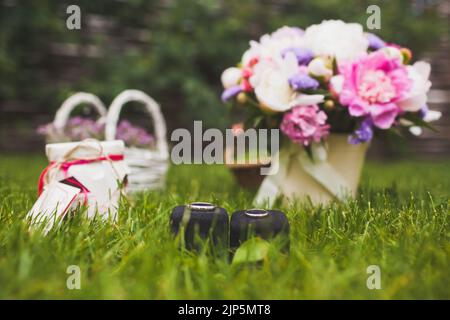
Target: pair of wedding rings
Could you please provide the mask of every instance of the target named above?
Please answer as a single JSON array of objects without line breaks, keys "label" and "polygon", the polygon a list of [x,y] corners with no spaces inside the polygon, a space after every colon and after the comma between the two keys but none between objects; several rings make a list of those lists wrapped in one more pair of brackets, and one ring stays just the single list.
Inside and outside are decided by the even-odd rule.
[{"label": "pair of wedding rings", "polygon": [[[210,212],[215,210],[216,208],[217,207],[212,204],[207,202],[193,202],[187,206],[189,209],[204,212]],[[245,215],[255,218],[261,218],[266,216],[270,213],[267,210],[254,208],[245,211]]]}]

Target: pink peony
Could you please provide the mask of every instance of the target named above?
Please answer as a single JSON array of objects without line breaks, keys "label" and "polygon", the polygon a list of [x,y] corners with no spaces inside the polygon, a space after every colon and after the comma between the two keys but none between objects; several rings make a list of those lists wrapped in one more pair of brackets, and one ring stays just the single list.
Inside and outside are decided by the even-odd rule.
[{"label": "pink peony", "polygon": [[375,126],[384,129],[390,128],[394,122],[396,117],[401,110],[398,104],[399,101],[407,95],[412,85],[412,81],[408,76],[408,69],[397,59],[391,58],[381,51],[377,51],[368,55],[353,62],[340,64],[339,71],[343,79],[343,86],[339,96],[341,105],[348,106],[350,115],[357,117],[364,116],[370,116]]},{"label": "pink peony", "polygon": [[320,142],[321,139],[329,134],[330,125],[326,124],[327,116],[325,112],[321,111],[317,105],[310,105],[306,106],[296,106],[284,115],[280,128],[283,133],[290,138],[293,142],[307,146],[312,142]]}]

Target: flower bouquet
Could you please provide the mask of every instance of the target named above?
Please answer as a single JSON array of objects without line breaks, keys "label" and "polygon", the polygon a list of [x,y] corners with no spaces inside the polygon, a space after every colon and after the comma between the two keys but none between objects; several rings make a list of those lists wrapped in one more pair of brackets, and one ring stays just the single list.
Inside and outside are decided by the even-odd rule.
[{"label": "flower bouquet", "polygon": [[413,63],[410,49],[386,42],[373,34],[365,33],[361,25],[337,20],[328,20],[316,25],[312,25],[304,30],[294,27],[283,27],[271,34],[263,35],[259,41],[251,41],[249,49],[244,53],[238,66],[226,69],[221,76],[222,83],[225,89],[222,95],[222,101],[235,101],[234,106],[240,106],[247,113],[246,128],[279,128],[284,135],[279,156],[279,170],[264,180],[255,199],[257,203],[269,200],[269,206],[279,194],[284,195],[288,198],[300,198],[307,196],[315,203],[322,203],[335,198],[344,199],[350,195],[355,195],[368,143],[375,136],[390,132],[402,133],[402,128],[407,128],[413,134],[421,134],[421,127],[429,127],[429,122],[440,117],[439,112],[429,110],[426,104],[428,91],[431,85],[429,80],[430,64],[421,61]]}]

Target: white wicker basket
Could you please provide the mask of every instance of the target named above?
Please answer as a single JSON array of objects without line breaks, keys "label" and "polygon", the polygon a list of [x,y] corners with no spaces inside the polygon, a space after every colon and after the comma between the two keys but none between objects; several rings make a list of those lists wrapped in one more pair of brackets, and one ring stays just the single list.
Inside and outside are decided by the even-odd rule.
[{"label": "white wicker basket", "polygon": [[53,123],[53,129],[51,133],[47,136],[47,143],[52,143],[65,142],[69,141],[64,134],[64,129],[71,113],[77,106],[84,103],[89,105],[93,107],[98,113],[100,117],[97,121],[99,123],[104,123],[106,119],[107,112],[106,108],[100,99],[96,96],[92,94],[84,92],[78,92],[68,98],[62,103],[61,107],[57,111]]},{"label": "white wicker basket", "polygon": [[105,133],[106,140],[115,140],[117,126],[121,110],[124,104],[132,101],[136,101],[144,104],[153,121],[154,132],[156,141],[156,149],[150,149],[131,147],[126,147],[125,152],[125,161],[131,171],[128,177],[128,185],[127,189],[130,191],[138,191],[159,189],[164,187],[166,174],[169,166],[169,159],[168,146],[166,138],[166,126],[164,118],[161,113],[159,105],[149,96],[143,92],[138,90],[125,90],[114,99],[107,113]]}]

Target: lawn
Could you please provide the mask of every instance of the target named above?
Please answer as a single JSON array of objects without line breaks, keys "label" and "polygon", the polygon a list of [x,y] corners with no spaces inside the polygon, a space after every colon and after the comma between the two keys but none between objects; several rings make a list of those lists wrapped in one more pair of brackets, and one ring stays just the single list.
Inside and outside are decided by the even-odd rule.
[{"label": "lawn", "polygon": [[[169,211],[176,205],[196,201],[210,201],[225,207],[231,215],[234,209],[251,207],[252,194],[240,190],[227,170],[217,166],[174,166],[170,169],[166,191],[150,192],[140,195],[122,207],[118,225],[104,224],[98,221],[90,222],[77,217],[67,223],[57,232],[51,232],[46,238],[28,231],[24,216],[35,200],[37,179],[41,169],[46,165],[44,158],[37,156],[2,156],[0,161],[0,298],[62,299],[87,298],[116,299],[317,299],[363,298],[376,299],[450,299],[450,231],[449,226],[450,162],[429,163],[421,162],[367,163],[364,169],[359,198],[347,204],[334,203],[325,207],[313,207],[306,203],[298,203],[282,208],[288,216],[291,226],[291,247],[289,256],[280,252],[274,244],[264,262],[258,265],[230,264],[226,253],[205,251],[195,254],[179,250],[168,230]],[[378,265],[381,269],[381,290],[369,290],[365,284],[369,274],[365,271],[369,265]],[[81,272],[81,290],[69,290],[66,286],[68,265],[79,265]]]}]

